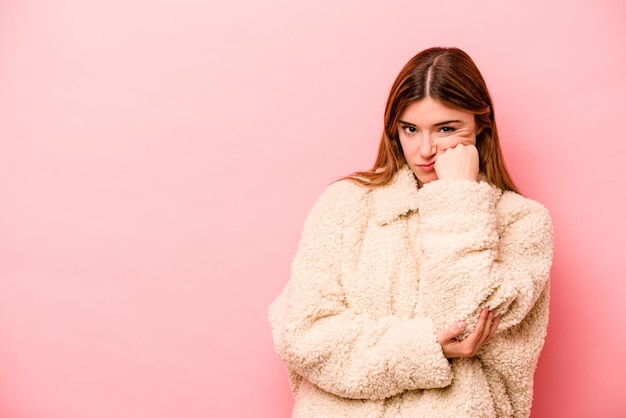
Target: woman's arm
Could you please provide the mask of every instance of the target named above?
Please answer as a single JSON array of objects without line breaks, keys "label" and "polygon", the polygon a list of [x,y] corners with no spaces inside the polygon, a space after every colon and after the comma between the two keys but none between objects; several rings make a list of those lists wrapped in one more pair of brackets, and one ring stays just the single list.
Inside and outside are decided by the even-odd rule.
[{"label": "woman's arm", "polygon": [[448,324],[461,319],[467,319],[470,331],[483,306],[493,309],[500,318],[497,333],[521,323],[533,307],[548,282],[552,258],[552,226],[550,217],[546,209],[538,203],[510,192],[503,194],[486,183],[463,180],[440,180],[426,184],[420,191],[420,244],[421,254],[420,283],[420,312],[434,321],[438,329],[445,328]]},{"label": "woman's arm", "polygon": [[330,186],[321,197],[308,216],[298,250],[293,261],[291,279],[282,294],[270,308],[270,317],[277,351],[289,369],[304,377],[325,391],[342,397],[358,399],[383,399],[408,390],[445,387],[451,383],[451,369],[435,336],[436,329],[429,318],[401,319],[393,316],[377,318],[355,312],[347,307],[340,279],[340,265],[346,248],[354,249],[358,242],[345,242],[346,229],[359,228],[368,214],[363,213],[366,190],[348,181],[341,181]]}]

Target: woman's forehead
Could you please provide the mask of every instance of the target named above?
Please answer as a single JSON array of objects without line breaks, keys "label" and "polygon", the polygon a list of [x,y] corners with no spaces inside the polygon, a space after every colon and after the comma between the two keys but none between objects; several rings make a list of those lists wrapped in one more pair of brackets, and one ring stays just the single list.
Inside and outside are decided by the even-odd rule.
[{"label": "woman's forehead", "polygon": [[399,120],[417,125],[432,125],[439,124],[443,122],[455,122],[460,123],[469,121],[475,119],[472,113],[460,110],[447,105],[439,100],[428,97],[409,104],[400,115]]}]

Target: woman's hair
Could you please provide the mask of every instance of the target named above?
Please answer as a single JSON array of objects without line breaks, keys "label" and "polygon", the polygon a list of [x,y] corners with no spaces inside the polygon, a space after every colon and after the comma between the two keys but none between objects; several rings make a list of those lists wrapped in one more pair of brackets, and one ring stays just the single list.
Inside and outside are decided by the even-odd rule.
[{"label": "woman's hair", "polygon": [[474,114],[477,128],[476,146],[479,153],[479,171],[485,175],[488,182],[503,190],[518,191],[506,169],[499,141],[496,125],[493,104],[484,79],[472,59],[460,49],[435,47],[422,51],[411,59],[400,72],[391,89],[384,114],[384,128],[375,164],[369,171],[357,172],[345,178],[370,186],[381,186],[390,182],[402,166],[406,163],[398,135],[397,125],[400,116],[409,105],[422,99],[428,97],[441,101],[445,105]]}]

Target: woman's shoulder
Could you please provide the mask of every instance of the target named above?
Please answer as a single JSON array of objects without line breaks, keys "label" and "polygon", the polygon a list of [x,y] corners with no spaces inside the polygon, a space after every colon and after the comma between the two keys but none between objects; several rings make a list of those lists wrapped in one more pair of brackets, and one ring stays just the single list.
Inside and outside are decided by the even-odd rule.
[{"label": "woman's shoulder", "polygon": [[342,178],[328,185],[318,198],[317,204],[348,206],[361,203],[364,197],[368,194],[371,189],[370,187],[360,184],[355,181],[348,178]]},{"label": "woman's shoulder", "polygon": [[497,206],[500,213],[506,216],[516,218],[527,216],[531,216],[543,219],[547,222],[551,222],[551,217],[549,211],[542,203],[527,197],[523,196],[518,193],[511,191],[504,191],[499,201]]},{"label": "woman's shoulder", "polygon": [[328,185],[324,191],[319,196],[316,202],[311,209],[308,216],[309,219],[322,220],[326,217],[326,221],[336,220],[348,217],[357,212],[362,212],[367,205],[365,197],[369,194],[369,187],[361,185],[349,179],[340,179]]}]

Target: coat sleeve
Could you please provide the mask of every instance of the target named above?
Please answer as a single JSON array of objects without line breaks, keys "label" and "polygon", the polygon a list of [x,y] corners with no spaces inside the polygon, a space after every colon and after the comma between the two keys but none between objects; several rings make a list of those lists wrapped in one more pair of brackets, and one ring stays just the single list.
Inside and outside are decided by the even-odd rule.
[{"label": "coat sleeve", "polygon": [[437,329],[442,329],[463,318],[468,321],[468,332],[472,330],[480,311],[484,307],[490,307],[501,317],[497,333],[518,325],[525,319],[548,284],[552,258],[552,223],[548,212],[543,206],[536,202],[511,192],[504,193],[484,182],[438,180],[427,184],[420,191],[420,303],[419,312],[433,320]]},{"label": "coat sleeve", "polygon": [[450,366],[437,342],[432,321],[427,318],[404,319],[395,317],[374,318],[351,309],[346,302],[341,283],[341,264],[348,248],[356,248],[359,242],[346,242],[346,236],[354,236],[359,234],[346,234],[346,229],[353,228],[367,216],[363,212],[366,189],[346,180],[332,184],[321,197],[308,215],[298,249],[293,261],[290,282],[270,308],[270,318],[276,350],[286,365],[292,377],[296,374],[305,378],[323,390],[344,398],[361,399],[383,399],[408,390],[445,387],[451,383],[452,376]]},{"label": "coat sleeve", "polygon": [[496,334],[480,350],[478,354],[484,372],[488,380],[495,407],[499,416],[508,416],[518,418],[529,416],[533,397],[533,378],[540,352],[543,347],[548,323],[549,309],[549,282],[524,320],[520,323]]}]

